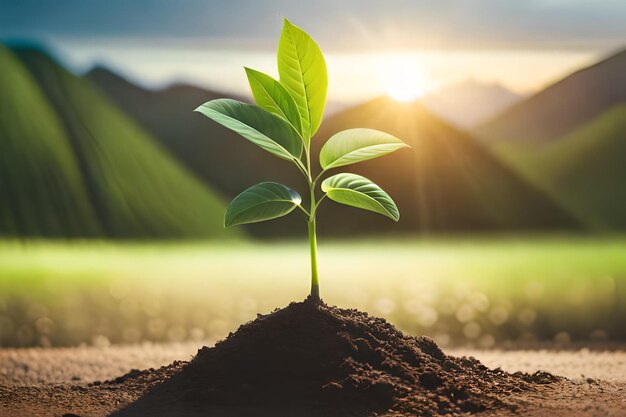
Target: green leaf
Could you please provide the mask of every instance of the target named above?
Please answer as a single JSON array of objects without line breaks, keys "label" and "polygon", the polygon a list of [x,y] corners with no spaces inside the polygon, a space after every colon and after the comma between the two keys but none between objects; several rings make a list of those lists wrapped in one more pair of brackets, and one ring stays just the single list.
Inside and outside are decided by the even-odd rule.
[{"label": "green leaf", "polygon": [[341,173],[328,178],[322,182],[321,188],[329,198],[339,203],[375,212],[383,215],[397,222],[400,216],[398,209],[391,197],[377,185],[366,178],[352,173]]},{"label": "green leaf", "polygon": [[319,155],[320,163],[323,169],[328,169],[351,164],[371,159],[385,155],[404,147],[409,147],[405,143],[391,135],[377,130],[360,128],[342,131],[332,136],[324,145]]},{"label": "green leaf", "polygon": [[233,199],[226,211],[225,218],[225,227],[234,225],[251,223],[264,221],[284,216],[294,210],[301,202],[301,197],[297,192],[281,184],[273,182],[262,182],[247,189]]},{"label": "green leaf", "polygon": [[278,69],[281,83],[287,88],[297,105],[301,116],[303,137],[308,142],[318,129],[321,123],[326,101],[328,78],[326,64],[320,49],[310,36],[301,29],[285,19],[283,29],[278,48]]},{"label": "green leaf", "polygon": [[302,133],[302,128],[299,110],[293,98],[284,86],[278,81],[268,75],[250,68],[245,67],[246,74],[254,97],[257,105],[289,122],[297,132]]},{"label": "green leaf", "polygon": [[195,110],[229,129],[234,131],[262,148],[280,158],[288,160],[299,159],[302,153],[303,147],[302,141],[298,134],[289,123],[259,107],[229,99],[218,99],[207,102]]}]

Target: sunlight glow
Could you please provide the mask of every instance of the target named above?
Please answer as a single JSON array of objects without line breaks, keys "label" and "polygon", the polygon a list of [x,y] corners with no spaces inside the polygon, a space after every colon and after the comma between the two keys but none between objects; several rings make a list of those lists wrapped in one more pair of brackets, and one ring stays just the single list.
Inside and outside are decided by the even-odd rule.
[{"label": "sunlight glow", "polygon": [[422,96],[431,89],[429,81],[422,66],[420,64],[415,55],[403,54],[385,54],[380,56],[380,59],[378,67],[379,77],[383,91],[390,97],[395,100],[403,102],[410,102]]}]

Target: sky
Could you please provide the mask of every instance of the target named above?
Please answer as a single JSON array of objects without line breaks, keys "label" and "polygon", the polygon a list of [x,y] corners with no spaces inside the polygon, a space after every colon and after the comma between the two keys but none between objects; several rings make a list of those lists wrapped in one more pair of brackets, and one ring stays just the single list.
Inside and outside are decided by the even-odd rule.
[{"label": "sky", "polygon": [[145,85],[163,85],[176,80],[192,82],[216,89],[241,94],[247,92],[244,65],[276,75],[275,52],[284,16],[305,30],[319,43],[328,60],[330,98],[339,101],[355,101],[403,88],[421,94],[446,84],[470,79],[487,83],[499,83],[514,91],[528,94],[574,70],[626,46],[626,0],[428,0],[320,0],[312,1],[278,0],[238,0],[222,1],[200,0],[171,1],[159,0],[115,0],[101,1],[67,0],[0,0],[0,39],[31,39],[44,43],[76,71],[85,71],[96,63],[108,66]]}]

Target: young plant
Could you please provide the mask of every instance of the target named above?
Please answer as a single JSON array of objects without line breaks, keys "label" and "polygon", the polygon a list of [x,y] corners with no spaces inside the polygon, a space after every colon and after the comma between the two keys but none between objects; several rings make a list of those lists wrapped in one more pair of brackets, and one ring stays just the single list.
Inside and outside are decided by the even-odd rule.
[{"label": "young plant", "polygon": [[257,106],[228,99],[211,100],[195,110],[218,123],[230,129],[277,157],[292,162],[305,178],[309,187],[310,202],[307,208],[303,206],[301,196],[295,191],[281,184],[273,182],[262,182],[247,189],[237,196],[230,204],[225,215],[225,226],[259,222],[285,216],[297,208],[305,214],[308,224],[311,265],[311,299],[320,301],[317,262],[316,215],[321,202],[327,197],[335,202],[379,213],[395,221],[399,221],[399,211],[390,196],[377,185],[366,178],[352,173],[340,173],[325,179],[321,184],[322,197],[316,198],[316,187],[323,174],[328,170],[385,155],[407,146],[400,140],[386,133],[371,129],[350,129],[334,134],[320,150],[319,160],[322,170],[315,178],[312,174],[311,157],[311,140],[321,124],[327,95],[327,70],[324,58],[319,47],[308,34],[285,19],[278,49],[278,63],[279,81],[254,69],[244,68]]}]

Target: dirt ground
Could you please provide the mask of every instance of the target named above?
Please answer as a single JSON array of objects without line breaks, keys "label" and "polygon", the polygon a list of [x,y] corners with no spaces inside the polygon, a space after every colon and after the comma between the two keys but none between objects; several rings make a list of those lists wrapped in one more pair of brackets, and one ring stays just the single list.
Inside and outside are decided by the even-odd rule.
[{"label": "dirt ground", "polygon": [[[155,368],[169,364],[176,360],[190,360],[199,347],[196,343],[180,344],[147,344],[132,346],[114,346],[106,348],[83,347],[52,349],[0,349],[0,416],[60,416],[71,413],[83,417],[105,416],[138,398],[146,389],[142,384],[120,387],[100,383],[124,374],[133,369]],[[499,367],[508,372],[531,372],[542,370],[566,377],[567,381],[545,386],[532,393],[514,394],[508,399],[520,405],[515,411],[484,411],[481,416],[563,416],[626,416],[626,346],[624,349],[600,350],[483,350],[449,349],[445,353],[456,356],[474,356],[490,368]]]}]

